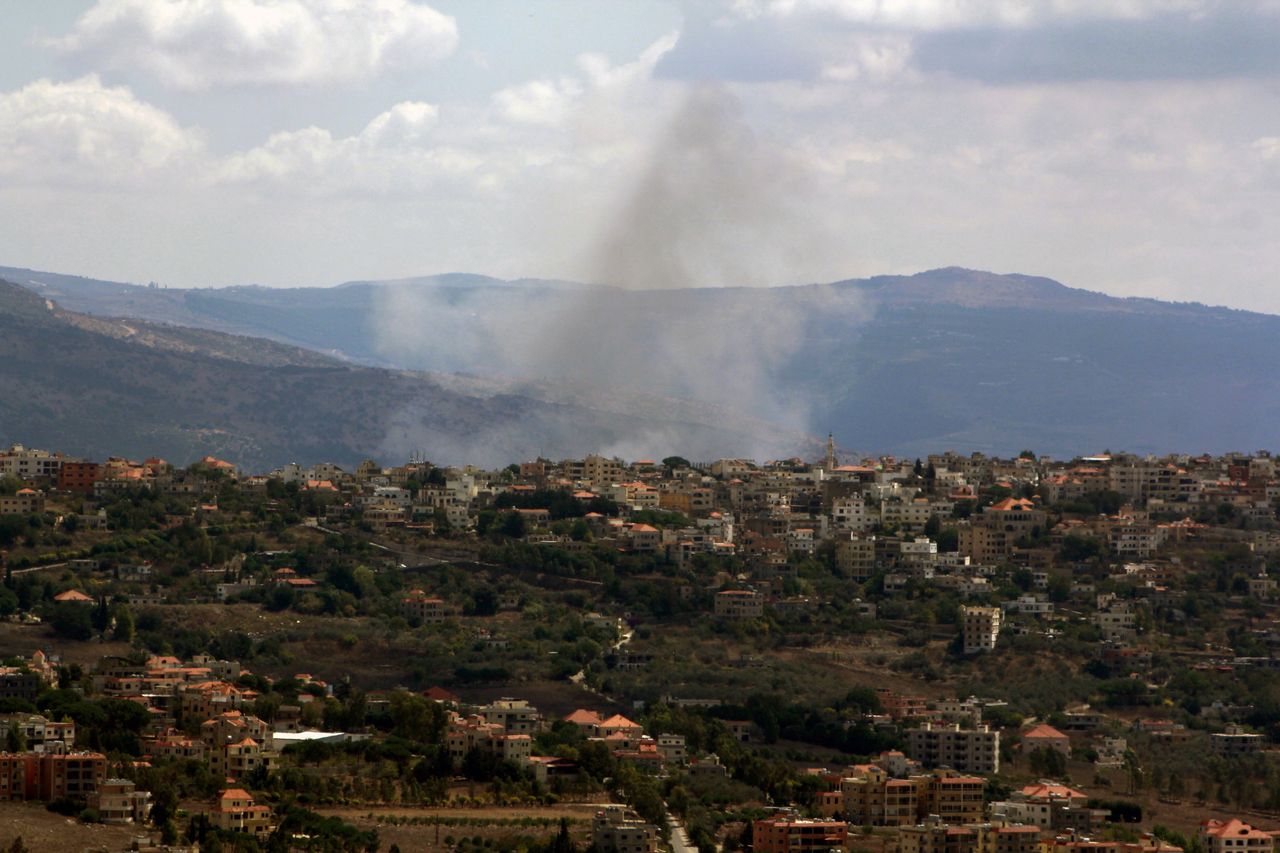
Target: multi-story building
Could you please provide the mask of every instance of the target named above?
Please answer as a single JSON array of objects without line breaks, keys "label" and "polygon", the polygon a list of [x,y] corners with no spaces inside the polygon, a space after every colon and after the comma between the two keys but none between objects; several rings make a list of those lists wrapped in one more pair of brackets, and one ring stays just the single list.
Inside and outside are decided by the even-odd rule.
[{"label": "multi-story building", "polygon": [[959,528],[959,551],[969,556],[976,562],[984,564],[1001,562],[1011,555],[1020,540],[1045,530],[1047,515],[1029,500],[1008,498],[987,508],[983,514],[970,520],[969,524]]},{"label": "multi-story building", "polygon": [[714,604],[714,612],[716,616],[737,621],[743,621],[761,618],[763,614],[764,596],[756,590],[748,590],[737,589],[718,592],[715,597]]},{"label": "multi-story building", "polygon": [[540,712],[526,700],[507,698],[501,698],[479,709],[480,714],[487,723],[499,725],[507,733],[532,735],[540,729],[542,720]]},{"label": "multi-story building", "polygon": [[441,622],[446,618],[445,605],[444,601],[437,597],[428,596],[422,589],[412,589],[401,597],[400,602],[401,613],[408,619],[417,621],[422,624]]},{"label": "multi-story building", "polygon": [[842,851],[847,839],[848,825],[845,821],[806,819],[788,815],[756,820],[753,825],[752,845],[755,853],[827,853],[831,851]]},{"label": "multi-story building", "polygon": [[216,803],[209,813],[210,822],[219,829],[228,832],[243,832],[261,840],[275,830],[271,807],[256,804],[252,796],[244,789],[228,789],[221,792]]},{"label": "multi-story building", "polygon": [[75,739],[75,723],[71,721],[52,721],[39,714],[20,713],[0,716],[0,734],[4,734],[15,727],[25,743],[28,750],[41,751],[53,744],[58,744],[64,751],[73,748]]},{"label": "multi-story building", "polygon": [[1200,825],[1198,836],[1208,853],[1275,853],[1275,836],[1271,833],[1254,827],[1237,819],[1232,819],[1225,821],[1210,819]]},{"label": "multi-story building", "polygon": [[58,490],[84,495],[93,495],[95,484],[102,476],[102,467],[96,462],[65,461],[59,469],[57,481]]},{"label": "multi-story building", "polygon": [[1246,731],[1238,725],[1228,725],[1223,732],[1211,734],[1211,745],[1216,754],[1227,757],[1253,754],[1260,751],[1263,747],[1265,740],[1263,735]]},{"label": "multi-story building", "polygon": [[592,822],[592,846],[603,853],[657,853],[659,837],[658,828],[640,819],[638,815],[623,806],[611,805],[603,808],[594,815]]},{"label": "multi-story building", "polygon": [[963,652],[967,654],[992,651],[996,645],[1002,621],[1001,609],[997,607],[964,606],[960,609]]},{"label": "multi-story building", "polygon": [[99,752],[0,753],[0,800],[36,800],[47,802],[64,798],[84,800],[95,791],[106,774],[106,757]]},{"label": "multi-story building", "polygon": [[926,723],[921,727],[907,731],[907,752],[910,757],[932,767],[948,767],[966,773],[991,774],[999,772],[999,732],[990,730],[986,725],[970,729],[961,728],[960,724],[944,725]]},{"label": "multi-story building", "polygon": [[96,791],[87,797],[87,805],[96,811],[101,821],[108,824],[144,824],[148,819],[151,809],[151,792],[137,790],[136,785],[132,780],[117,778],[103,780]]},{"label": "multi-story building", "polygon": [[860,582],[867,580],[874,574],[877,566],[876,559],[876,537],[851,537],[836,541],[835,560],[837,567],[843,575]]}]

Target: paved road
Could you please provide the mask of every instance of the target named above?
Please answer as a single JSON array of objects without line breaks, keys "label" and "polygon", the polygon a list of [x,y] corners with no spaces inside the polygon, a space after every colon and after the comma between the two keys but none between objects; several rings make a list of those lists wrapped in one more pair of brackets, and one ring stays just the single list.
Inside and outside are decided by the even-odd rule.
[{"label": "paved road", "polygon": [[667,818],[667,822],[670,829],[670,841],[673,853],[697,853],[697,847],[690,842],[684,828],[674,816],[668,814]]}]

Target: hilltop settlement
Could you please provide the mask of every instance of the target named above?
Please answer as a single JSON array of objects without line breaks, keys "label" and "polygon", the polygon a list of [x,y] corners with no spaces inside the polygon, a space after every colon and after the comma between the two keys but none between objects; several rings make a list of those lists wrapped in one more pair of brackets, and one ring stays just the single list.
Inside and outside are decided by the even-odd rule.
[{"label": "hilltop settlement", "polygon": [[384,850],[681,853],[1274,853],[1280,829],[1280,579],[1270,571],[1280,552],[1280,464],[1269,452],[1143,457],[1117,452],[1057,461],[1026,450],[1014,459],[940,453],[919,459],[845,458],[830,441],[822,460],[536,459],[493,470],[428,462],[290,465],[260,474],[210,456],[182,467],[157,459],[88,459],[14,445],[0,457],[0,849],[125,851]]}]

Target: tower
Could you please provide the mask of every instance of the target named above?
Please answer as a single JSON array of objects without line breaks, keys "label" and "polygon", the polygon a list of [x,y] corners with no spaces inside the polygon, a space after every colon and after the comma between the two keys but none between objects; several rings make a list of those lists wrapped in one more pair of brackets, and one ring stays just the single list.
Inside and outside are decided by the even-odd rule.
[{"label": "tower", "polygon": [[829,473],[836,467],[835,448],[833,434],[829,432],[826,450],[825,466],[824,470]]}]

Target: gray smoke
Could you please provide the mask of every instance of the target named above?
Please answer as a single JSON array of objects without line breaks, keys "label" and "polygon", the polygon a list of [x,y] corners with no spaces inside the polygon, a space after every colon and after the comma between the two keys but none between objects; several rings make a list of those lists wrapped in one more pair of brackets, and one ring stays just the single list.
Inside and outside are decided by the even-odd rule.
[{"label": "gray smoke", "polygon": [[807,176],[757,139],[745,121],[739,101],[720,86],[703,86],[690,92],[657,141],[641,179],[602,232],[592,254],[589,279],[635,289],[770,285],[788,281],[807,248],[816,250],[817,235],[792,201],[805,194]]},{"label": "gray smoke", "polygon": [[[819,222],[803,205],[811,194],[805,173],[791,165],[785,152],[754,137],[735,98],[722,88],[705,87],[691,91],[658,136],[635,183],[623,195],[586,254],[584,267],[590,279],[606,286],[573,288],[497,287],[465,292],[393,287],[382,291],[379,318],[384,352],[390,361],[433,369],[553,381],[608,394],[612,404],[637,394],[677,396],[720,407],[710,422],[728,424],[724,411],[740,412],[799,433],[808,433],[811,401],[796,389],[793,355],[824,314],[859,315],[862,310],[851,295],[827,287],[771,288],[759,286],[784,282],[829,241]],[[723,447],[707,448],[704,431],[679,427],[690,407],[671,404],[666,414],[652,396],[639,408],[648,423],[601,446],[582,446],[579,453],[595,450],[631,457],[694,451],[680,445],[685,433],[714,455],[769,456],[794,449],[772,439],[750,444],[743,431],[726,428]],[[653,417],[667,415],[671,426],[654,430]]]}]

